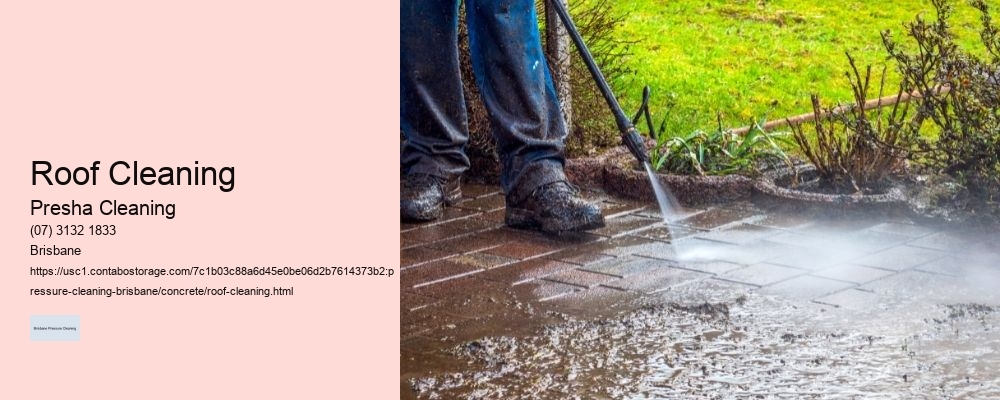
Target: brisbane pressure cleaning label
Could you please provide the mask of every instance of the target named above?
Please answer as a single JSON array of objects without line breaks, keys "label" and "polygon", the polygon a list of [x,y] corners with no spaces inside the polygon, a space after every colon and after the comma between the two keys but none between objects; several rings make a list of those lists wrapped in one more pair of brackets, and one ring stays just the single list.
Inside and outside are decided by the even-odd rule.
[{"label": "brisbane pressure cleaning label", "polygon": [[80,341],[80,315],[32,315],[30,318],[30,341]]}]

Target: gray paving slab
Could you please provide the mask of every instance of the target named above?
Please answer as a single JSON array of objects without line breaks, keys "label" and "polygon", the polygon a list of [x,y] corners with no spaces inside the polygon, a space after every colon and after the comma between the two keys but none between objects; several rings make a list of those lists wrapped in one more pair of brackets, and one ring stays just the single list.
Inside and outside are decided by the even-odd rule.
[{"label": "gray paving slab", "polygon": [[574,285],[586,288],[592,288],[602,284],[605,284],[621,278],[615,276],[578,269],[571,269],[554,273],[541,278],[546,280]]},{"label": "gray paving slab", "polygon": [[816,248],[795,246],[784,246],[784,250],[783,254],[768,261],[769,263],[814,271],[820,271],[851,260],[862,255],[863,253],[839,249],[823,247]]},{"label": "gray paving slab", "polygon": [[766,286],[798,276],[804,275],[808,272],[800,269],[765,263],[759,263],[744,268],[733,270],[723,274],[719,275],[719,279],[757,286]]},{"label": "gray paving slab", "polygon": [[604,286],[624,290],[637,291],[648,294],[670,289],[671,287],[684,284],[693,281],[707,278],[711,275],[694,271],[664,266],[649,269],[627,277],[604,284]]},{"label": "gray paving slab", "polygon": [[766,241],[758,241],[740,245],[736,245],[693,238],[689,240],[682,240],[675,243],[675,251],[678,255],[680,260],[691,261],[724,261],[744,265],[751,265],[777,258],[786,254],[788,250],[786,246],[781,245]]},{"label": "gray paving slab", "polygon": [[913,268],[920,265],[946,256],[948,254],[940,251],[904,245],[897,246],[853,260],[852,263],[873,267],[898,271]]},{"label": "gray paving slab", "polygon": [[640,273],[644,272],[650,269],[663,266],[672,266],[674,263],[668,261],[635,256],[629,256],[622,258],[615,258],[606,260],[602,262],[592,264],[579,268],[582,270],[594,272],[623,278]]},{"label": "gray paving slab", "polygon": [[766,286],[761,289],[761,293],[775,294],[794,299],[803,300],[813,300],[855,286],[855,284],[811,275],[802,275],[776,283],[772,285]]},{"label": "gray paving slab", "polygon": [[555,260],[543,259],[539,258],[525,261],[516,262],[486,271],[481,273],[480,278],[487,280],[496,281],[512,285],[515,285],[523,283],[562,271],[574,269],[577,265]]},{"label": "gray paving slab", "polygon": [[873,226],[868,229],[875,231],[889,233],[904,236],[915,239],[938,232],[938,230],[930,227],[910,223],[892,222],[884,222]]},{"label": "gray paving slab", "polygon": [[851,288],[814,299],[816,302],[854,310],[865,310],[870,309],[880,301],[879,295],[873,292]]},{"label": "gray paving slab", "polygon": [[842,264],[811,273],[815,276],[833,279],[858,284],[862,284],[886,277],[894,273],[893,271],[852,264]]},{"label": "gray paving slab", "polygon": [[783,231],[777,229],[746,223],[741,223],[694,235],[696,237],[702,239],[711,240],[740,245],[758,241],[777,234],[783,233]]},{"label": "gray paving slab", "polygon": [[651,218],[630,214],[612,218],[605,220],[606,226],[592,231],[591,233],[602,236],[609,237],[619,237],[630,233],[653,225],[662,223],[663,222],[655,218]]},{"label": "gray paving slab", "polygon": [[969,249],[973,243],[970,239],[951,232],[939,232],[930,235],[924,236],[908,242],[907,245],[918,247],[950,252],[960,253]]},{"label": "gray paving slab", "polygon": [[547,301],[579,291],[584,290],[582,287],[575,285],[559,282],[537,279],[513,287],[512,289],[519,300],[523,302],[532,302],[536,301],[541,302]]},{"label": "gray paving slab", "polygon": [[673,225],[665,224],[663,225],[655,226],[632,233],[632,235],[649,239],[668,242],[679,239],[696,235],[703,232],[699,230],[678,225]]},{"label": "gray paving slab", "polygon": [[760,212],[752,209],[738,209],[730,208],[714,207],[688,217],[670,222],[674,224],[699,229],[708,230],[720,227],[756,215],[760,215]]}]

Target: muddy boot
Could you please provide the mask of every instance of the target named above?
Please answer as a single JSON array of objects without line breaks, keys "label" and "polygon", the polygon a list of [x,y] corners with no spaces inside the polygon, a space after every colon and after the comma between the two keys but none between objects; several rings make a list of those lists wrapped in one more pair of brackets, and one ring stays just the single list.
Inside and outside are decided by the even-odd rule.
[{"label": "muddy boot", "polygon": [[506,224],[511,227],[539,229],[544,232],[555,233],[567,231],[580,231],[604,227],[604,219],[599,207],[586,201],[581,198],[577,189],[565,181],[558,181],[542,186],[537,189],[529,196],[518,204],[513,204],[508,201],[506,212]]},{"label": "muddy boot", "polygon": [[440,218],[443,212],[444,206],[456,204],[461,197],[459,179],[447,179],[425,174],[415,174],[401,178],[400,194],[401,216],[402,221],[428,221]]}]

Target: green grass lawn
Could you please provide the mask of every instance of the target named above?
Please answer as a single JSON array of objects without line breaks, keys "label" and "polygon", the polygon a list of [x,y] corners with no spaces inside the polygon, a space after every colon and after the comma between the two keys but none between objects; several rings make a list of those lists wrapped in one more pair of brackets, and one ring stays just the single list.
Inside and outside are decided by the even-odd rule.
[{"label": "green grass lawn", "polygon": [[[933,8],[926,0],[897,0],[869,1],[848,0],[824,2],[787,0],[738,1],[698,0],[617,0],[614,8],[627,16],[619,32],[623,39],[639,41],[631,47],[631,56],[624,61],[636,72],[612,83],[627,111],[636,109],[643,84],[652,88],[651,109],[656,119],[662,118],[669,100],[676,104],[669,116],[673,130],[682,131],[711,128],[720,111],[726,126],[737,127],[764,116],[774,119],[811,111],[809,95],[816,92],[828,103],[850,101],[850,91],[845,74],[849,67],[844,52],[849,51],[858,60],[859,68],[872,63],[876,77],[887,62],[879,32],[890,29],[898,42],[911,44],[904,34],[904,24],[922,13],[929,19],[935,19]],[[979,13],[962,1],[956,1],[952,23],[963,45],[975,44],[978,39]],[[894,91],[898,82],[890,63],[888,91]],[[1000,4],[991,3],[994,9],[1000,9]]]}]

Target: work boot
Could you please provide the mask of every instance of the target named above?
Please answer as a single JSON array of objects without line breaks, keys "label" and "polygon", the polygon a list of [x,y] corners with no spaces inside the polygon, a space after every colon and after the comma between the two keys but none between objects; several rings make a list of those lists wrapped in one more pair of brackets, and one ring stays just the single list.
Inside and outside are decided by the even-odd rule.
[{"label": "work boot", "polygon": [[406,176],[401,179],[400,197],[401,219],[405,221],[428,221],[440,218],[446,205],[450,206],[458,202],[461,197],[461,192],[458,178],[448,179],[426,174],[414,174]]},{"label": "work boot", "polygon": [[599,207],[586,201],[581,198],[577,189],[566,181],[559,181],[544,185],[536,189],[529,197],[513,205],[508,199],[506,210],[506,225],[517,228],[537,228],[544,232],[553,233],[568,231],[580,231],[604,227],[604,219]]}]

